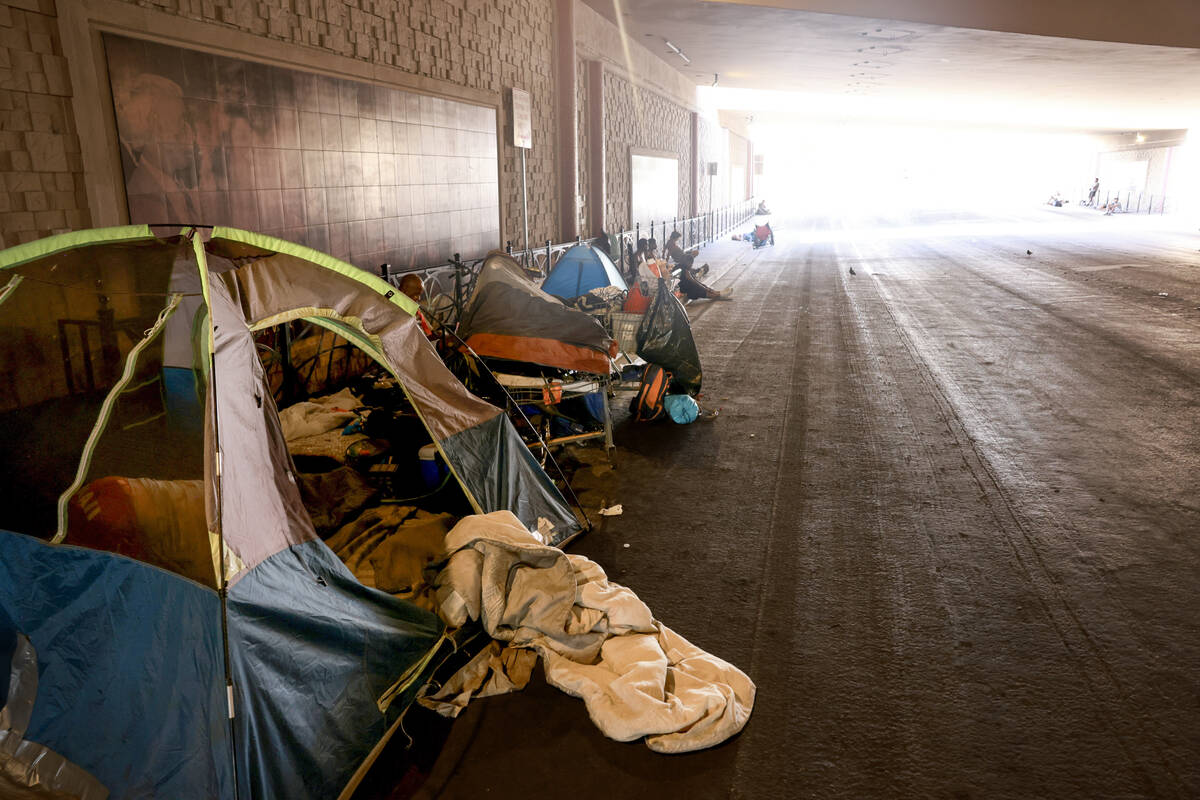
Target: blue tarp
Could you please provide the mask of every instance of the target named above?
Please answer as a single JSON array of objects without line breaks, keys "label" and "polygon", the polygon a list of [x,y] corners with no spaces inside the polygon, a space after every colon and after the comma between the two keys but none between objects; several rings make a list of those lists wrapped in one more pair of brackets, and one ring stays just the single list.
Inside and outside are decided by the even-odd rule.
[{"label": "blue tarp", "polygon": [[[442,447],[460,472],[463,484],[473,495],[484,513],[506,509],[511,510],[523,524],[532,530],[538,530],[538,518],[544,516],[554,527],[549,544],[559,546],[583,528],[565,503],[555,485],[538,465],[532,454],[506,416],[501,413],[488,422],[455,434],[442,441]],[[492,465],[499,453],[502,462]]]},{"label": "blue tarp", "polygon": [[572,247],[565,252],[546,278],[541,287],[543,291],[554,296],[569,299],[580,296],[595,288],[612,285],[623,291],[628,289],[619,272],[609,257],[597,249],[588,244],[579,244]]},{"label": "blue tarp", "polygon": [[26,738],[55,750],[96,777],[114,798],[233,797],[233,783],[220,634],[220,607],[217,593],[172,573],[113,554],[67,546],[53,546],[23,535],[0,531],[0,626],[12,626],[0,638],[9,638],[16,630],[28,636],[37,651],[39,675],[38,692]]},{"label": "blue tarp", "polygon": [[[0,530],[0,652],[18,631],[27,634],[37,651],[40,676],[34,711],[26,738],[53,749],[98,778],[115,798],[187,797],[234,798],[234,753],[227,711],[219,597],[215,591],[164,570],[109,553],[45,542]],[[231,669],[235,688],[237,772],[241,798],[335,798],[427,680],[443,629],[437,616],[361,584],[323,543],[316,539],[270,556],[230,588],[228,606]]]},{"label": "blue tarp", "polygon": [[[414,697],[426,677],[428,658],[439,643],[443,626],[436,616],[409,603],[362,585],[322,541],[314,540],[270,556],[231,588],[228,599],[232,672],[236,689],[238,772],[243,798],[336,798],[362,762]],[[381,710],[378,703],[411,672],[411,682]]]}]

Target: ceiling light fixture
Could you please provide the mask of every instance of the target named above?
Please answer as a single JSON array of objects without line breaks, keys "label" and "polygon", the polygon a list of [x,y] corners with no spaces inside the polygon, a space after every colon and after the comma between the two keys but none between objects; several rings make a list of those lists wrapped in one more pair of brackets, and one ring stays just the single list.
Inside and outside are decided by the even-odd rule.
[{"label": "ceiling light fixture", "polygon": [[1145,139],[1144,135],[1140,133],[1138,133],[1135,138],[1137,143],[1144,143]]},{"label": "ceiling light fixture", "polygon": [[676,46],[672,43],[664,38],[664,43],[668,49],[683,60],[685,64],[690,64],[690,60],[679,47]]}]

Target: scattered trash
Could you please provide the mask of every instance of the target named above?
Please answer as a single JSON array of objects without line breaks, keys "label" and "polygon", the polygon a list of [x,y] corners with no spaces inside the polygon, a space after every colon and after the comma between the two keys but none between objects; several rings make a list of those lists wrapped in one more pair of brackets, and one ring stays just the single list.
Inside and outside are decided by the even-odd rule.
[{"label": "scattered trash", "polygon": [[750,438],[755,438],[755,434],[753,433],[751,433],[750,436]]},{"label": "scattered trash", "polygon": [[599,512],[600,516],[620,516],[623,512],[623,508],[621,504],[615,504],[614,506],[606,508],[601,508]]},{"label": "scattered trash", "polygon": [[1166,292],[1159,292],[1158,295],[1160,297],[1167,297],[1170,295]]},{"label": "scattered trash", "polygon": [[624,543],[623,546],[625,548],[630,548],[630,544],[628,543]]}]

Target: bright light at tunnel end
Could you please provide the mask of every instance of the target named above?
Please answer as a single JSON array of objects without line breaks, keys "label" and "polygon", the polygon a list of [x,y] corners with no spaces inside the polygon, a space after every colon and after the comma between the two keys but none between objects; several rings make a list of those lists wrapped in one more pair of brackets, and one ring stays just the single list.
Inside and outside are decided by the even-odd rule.
[{"label": "bright light at tunnel end", "polygon": [[[1182,146],[1176,140],[1162,165],[1158,155],[1145,155],[1146,169],[1157,171],[1150,178],[1118,172],[1101,154],[1130,146],[1152,148],[1156,140],[1147,129],[1117,133],[1102,128],[1091,132],[1064,116],[1037,116],[1037,124],[1015,124],[1013,119],[1030,119],[1028,113],[998,120],[996,108],[983,102],[906,103],[891,99],[835,96],[790,92],[700,87],[702,111],[734,110],[745,116],[755,153],[764,157],[764,173],[756,182],[756,194],[770,199],[773,206],[832,214],[894,213],[927,210],[974,212],[989,216],[1046,207],[1055,195],[1065,203],[1056,213],[1078,212],[1094,179],[1105,171],[1100,200],[1110,193],[1161,203],[1164,191],[1169,195],[1169,215],[1195,217],[1200,211],[1200,159],[1197,155],[1200,121],[1189,129],[1194,132]],[[1124,136],[1123,146],[1112,143],[1116,135]]]}]

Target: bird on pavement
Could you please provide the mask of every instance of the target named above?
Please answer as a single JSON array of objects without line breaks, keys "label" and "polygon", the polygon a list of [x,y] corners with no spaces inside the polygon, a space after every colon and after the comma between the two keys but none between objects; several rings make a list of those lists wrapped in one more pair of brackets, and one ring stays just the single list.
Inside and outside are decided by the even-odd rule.
[{"label": "bird on pavement", "polygon": [[849,270],[849,274],[852,275],[856,275],[856,273],[852,267],[850,267]]},{"label": "bird on pavement", "polygon": [[1032,255],[1032,251],[1027,249],[1026,254],[1027,256],[1031,256]]}]

